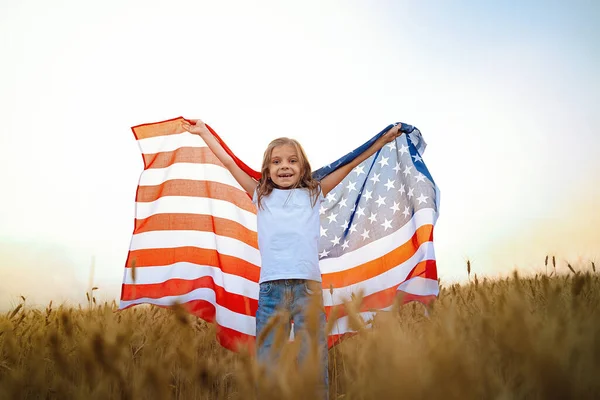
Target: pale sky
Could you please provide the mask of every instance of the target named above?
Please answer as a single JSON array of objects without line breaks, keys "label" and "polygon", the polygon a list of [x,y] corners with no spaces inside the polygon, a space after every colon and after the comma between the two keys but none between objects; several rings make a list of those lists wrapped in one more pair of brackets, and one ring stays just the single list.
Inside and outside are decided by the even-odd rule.
[{"label": "pale sky", "polygon": [[441,210],[434,237],[441,283],[466,279],[465,259],[471,259],[474,274],[491,277],[503,276],[518,268],[525,273],[543,270],[544,256],[555,255],[562,269],[567,261],[586,269],[592,260],[600,264],[600,163],[600,3],[593,1],[496,1],[304,1],[300,2],[196,1],[0,1],[0,177],[0,310],[16,303],[22,293],[31,303],[82,301],[92,280],[101,299],[118,299],[133,224],[135,191],[144,165],[130,126],[178,117],[201,118],[211,125],[246,163],[258,170],[266,143],[278,136],[295,137],[302,143],[315,170],[355,148],[393,121],[402,121],[419,127],[429,145],[423,157],[441,192]]}]

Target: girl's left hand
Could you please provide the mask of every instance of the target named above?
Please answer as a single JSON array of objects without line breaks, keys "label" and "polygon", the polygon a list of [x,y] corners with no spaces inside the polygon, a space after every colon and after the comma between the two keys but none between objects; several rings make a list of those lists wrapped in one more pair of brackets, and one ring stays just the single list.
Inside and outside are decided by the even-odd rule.
[{"label": "girl's left hand", "polygon": [[390,141],[394,140],[402,134],[400,130],[402,125],[401,123],[397,123],[399,124],[393,127],[384,134],[381,138],[384,142],[385,143],[392,142]]}]

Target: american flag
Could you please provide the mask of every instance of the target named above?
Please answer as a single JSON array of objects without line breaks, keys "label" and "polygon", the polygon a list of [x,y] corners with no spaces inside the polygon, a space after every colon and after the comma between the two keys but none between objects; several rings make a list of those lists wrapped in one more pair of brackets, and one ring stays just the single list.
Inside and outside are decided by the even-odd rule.
[{"label": "american flag", "polygon": [[[126,263],[120,302],[121,309],[144,303],[165,306],[180,304],[191,313],[217,325],[217,338],[224,347],[234,350],[244,343],[252,343],[255,336],[255,315],[258,303],[260,260],[257,241],[256,210],[250,198],[199,137],[185,132],[181,127],[182,118],[132,127],[145,163],[136,194],[135,226]],[[415,300],[427,303],[439,294],[433,241],[433,230],[438,214],[439,192],[422,158],[426,145],[419,130],[403,123],[403,134],[356,167],[326,198],[320,209],[321,222],[319,248],[320,267],[323,280],[323,299],[327,315],[336,307],[341,311],[329,338],[330,346],[352,331],[341,305],[355,293],[364,295],[360,311],[364,320],[370,320],[376,311],[390,308],[400,293],[404,302]],[[314,172],[316,178],[321,179],[337,168],[348,163],[394,125],[390,125],[360,147],[334,162]],[[261,176],[236,157],[210,126],[212,133],[245,171],[257,179]]]}]

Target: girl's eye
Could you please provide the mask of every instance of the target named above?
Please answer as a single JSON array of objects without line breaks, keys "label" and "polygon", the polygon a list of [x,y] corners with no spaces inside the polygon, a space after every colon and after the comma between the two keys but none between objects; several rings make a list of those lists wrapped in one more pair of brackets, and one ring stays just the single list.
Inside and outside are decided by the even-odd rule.
[{"label": "girl's eye", "polygon": [[279,161],[278,160],[274,160],[273,163],[274,164],[279,164]]},{"label": "girl's eye", "polygon": [[296,161],[298,160],[292,160],[289,162],[294,163],[298,162]]}]

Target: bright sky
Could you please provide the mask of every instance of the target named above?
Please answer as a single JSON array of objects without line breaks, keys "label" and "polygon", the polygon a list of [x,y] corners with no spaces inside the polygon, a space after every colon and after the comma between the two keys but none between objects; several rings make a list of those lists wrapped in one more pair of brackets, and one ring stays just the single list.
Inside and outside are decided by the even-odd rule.
[{"label": "bright sky", "polygon": [[524,271],[542,271],[545,255],[556,255],[561,269],[566,261],[588,268],[591,262],[600,260],[600,142],[600,3],[593,1],[514,1],[494,2],[462,1],[304,1],[300,2],[196,1],[0,1],[0,178],[0,309],[16,303],[18,294],[38,303],[83,300],[92,278],[101,299],[118,299],[133,224],[135,191],[143,163],[130,126],[178,117],[201,118],[211,125],[250,166],[258,170],[263,150],[271,139],[284,135],[300,139],[315,169],[352,150],[393,121],[402,121],[419,127],[429,145],[423,157],[441,191],[441,212],[434,236],[441,283],[466,279],[465,260],[471,259],[474,274],[492,277],[506,275],[516,267]]}]

